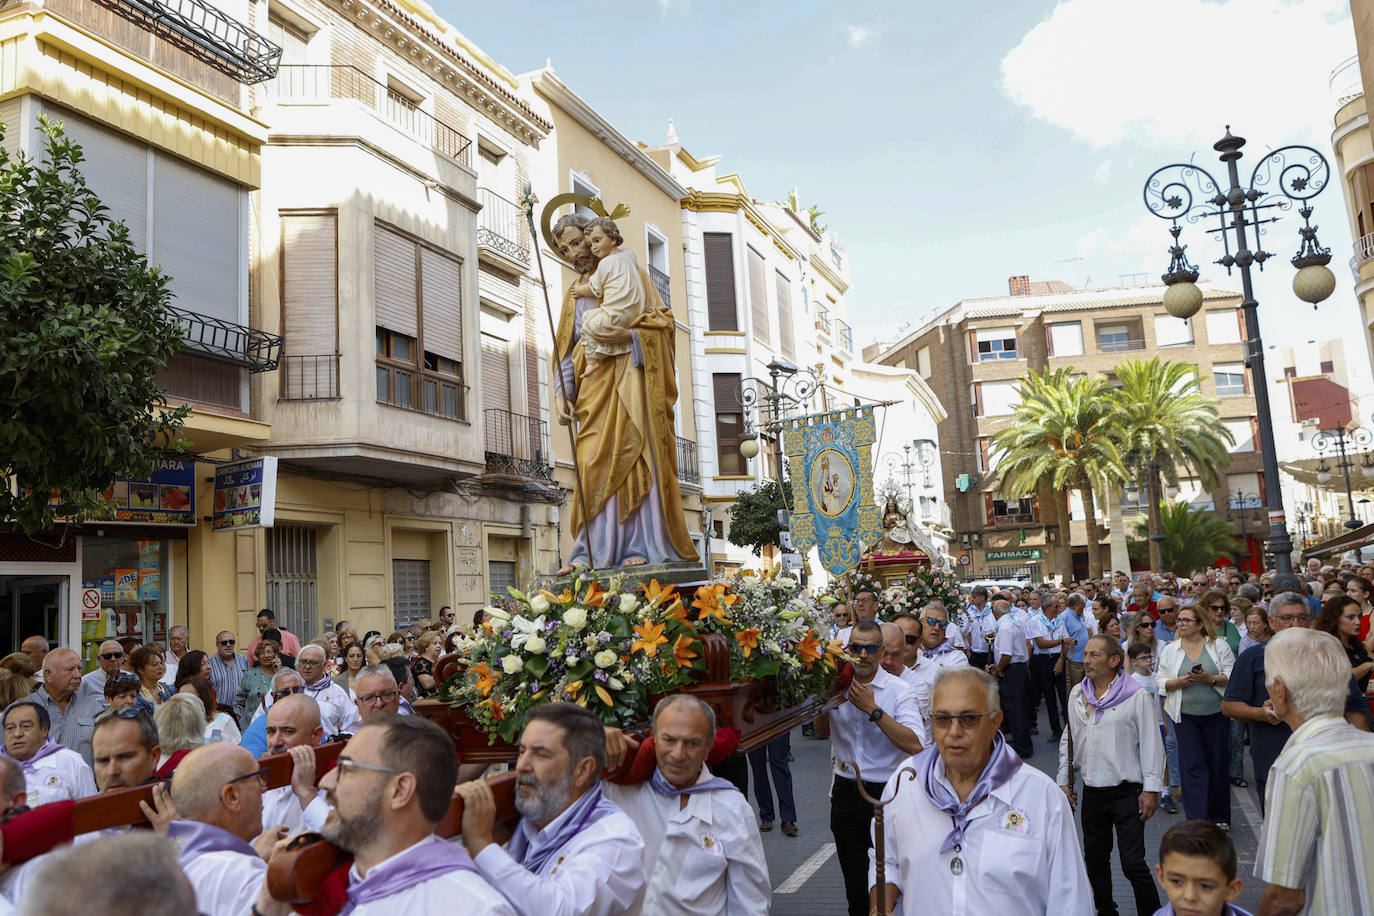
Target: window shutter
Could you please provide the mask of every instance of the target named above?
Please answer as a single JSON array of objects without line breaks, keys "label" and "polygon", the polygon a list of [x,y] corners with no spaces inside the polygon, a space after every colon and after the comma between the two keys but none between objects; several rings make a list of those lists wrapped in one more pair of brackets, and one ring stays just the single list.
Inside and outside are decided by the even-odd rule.
[{"label": "window shutter", "polygon": [[976,330],[971,329],[967,332],[968,336],[969,355],[970,361],[975,363],[979,361],[977,343],[977,334]]},{"label": "window shutter", "polygon": [[154,161],[152,262],[158,264],[170,277],[170,288],[176,295],[174,306],[234,323],[243,323],[239,304],[244,272],[239,243],[240,231],[239,186],[172,156],[156,152]]},{"label": "window shutter", "polygon": [[776,292],[778,308],[779,330],[779,342],[782,353],[785,358],[791,361],[795,360],[794,330],[790,290],[790,284],[786,276],[781,272],[776,272]]},{"label": "window shutter", "polygon": [[417,284],[414,243],[395,232],[378,225],[374,234],[374,292],[377,325],[412,338],[417,336]]},{"label": "window shutter", "polygon": [[994,513],[993,496],[991,492],[983,493],[985,505],[986,524],[990,526],[994,523]]},{"label": "window shutter", "polygon": [[703,241],[708,307],[708,329],[714,331],[738,331],[738,311],[736,297],[732,236],[728,233],[703,233]]},{"label": "window shutter", "polygon": [[749,292],[753,338],[766,345],[770,345],[769,313],[767,300],[764,257],[752,248],[747,248]]},{"label": "window shutter", "polygon": [[336,214],[325,214],[283,214],[281,218],[282,230],[283,344],[286,356],[314,356],[331,355],[337,352]]},{"label": "window shutter", "polygon": [[[139,251],[147,253],[148,174],[146,146],[119,133],[106,129],[62,109],[54,108],[47,113],[65,121],[67,138],[83,148],[84,160],[77,168],[108,210],[109,219],[125,221],[131,240]],[[7,128],[5,142],[8,149],[15,150],[25,126],[20,123],[19,96],[5,103],[13,103],[13,115],[4,117]]]},{"label": "window shutter", "polygon": [[421,268],[421,311],[423,322],[423,343],[425,350],[462,363],[461,265],[457,260],[422,246],[420,250]]},{"label": "window shutter", "polygon": [[483,334],[481,340],[482,380],[483,385],[482,404],[484,409],[492,409],[511,410],[509,353],[506,342],[497,338]]}]

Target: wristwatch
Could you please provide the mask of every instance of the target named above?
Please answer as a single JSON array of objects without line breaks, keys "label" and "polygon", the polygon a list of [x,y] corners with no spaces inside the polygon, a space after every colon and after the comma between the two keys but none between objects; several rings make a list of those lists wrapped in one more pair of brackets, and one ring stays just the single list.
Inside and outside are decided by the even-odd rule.
[{"label": "wristwatch", "polygon": [[876,723],[884,716],[884,711],[880,708],[875,707],[875,708],[869,715],[870,721]]}]

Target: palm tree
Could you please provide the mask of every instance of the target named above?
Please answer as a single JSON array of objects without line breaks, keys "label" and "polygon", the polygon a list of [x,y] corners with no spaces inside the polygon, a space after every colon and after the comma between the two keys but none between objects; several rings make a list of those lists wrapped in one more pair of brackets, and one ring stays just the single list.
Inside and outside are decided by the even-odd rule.
[{"label": "palm tree", "polygon": [[991,437],[1002,478],[998,488],[1003,497],[1017,497],[1029,492],[1052,491],[1060,502],[1060,574],[1066,581],[1073,578],[1066,493],[1075,488],[1081,495],[1086,521],[1089,575],[1096,579],[1102,572],[1095,494],[1127,478],[1117,442],[1117,418],[1104,376],[1073,376],[1071,367],[1037,373],[1032,369],[1020,382],[1021,401],[1014,410],[1011,424]]},{"label": "palm tree", "polygon": [[[1159,499],[1163,489],[1162,480],[1177,487],[1181,468],[1197,476],[1204,490],[1211,492],[1223,483],[1222,473],[1232,459],[1228,448],[1235,440],[1218,418],[1216,400],[1200,394],[1196,365],[1156,358],[1129,360],[1115,369],[1121,385],[1112,393],[1122,445],[1121,450],[1124,464],[1143,473],[1153,495],[1149,502],[1151,530],[1161,530]],[[1158,542],[1151,542],[1149,561],[1152,570],[1163,569]]]},{"label": "palm tree", "polygon": [[[1224,556],[1233,559],[1242,546],[1236,535],[1236,528],[1210,511],[1194,507],[1184,501],[1163,506],[1160,515],[1160,530],[1164,537],[1164,541],[1158,543],[1163,565],[1159,568],[1173,570],[1179,577],[1186,577],[1215,563],[1218,558]],[[1136,534],[1144,538],[1151,528],[1144,518],[1135,523]],[[1131,553],[1139,555],[1146,551],[1139,540],[1128,545]]]}]

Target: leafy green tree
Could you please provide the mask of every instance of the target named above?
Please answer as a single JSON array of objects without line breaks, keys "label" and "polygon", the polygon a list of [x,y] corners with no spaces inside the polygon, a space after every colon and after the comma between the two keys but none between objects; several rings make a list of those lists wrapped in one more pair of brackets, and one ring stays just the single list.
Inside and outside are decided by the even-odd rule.
[{"label": "leafy green tree", "polygon": [[[1122,438],[1122,456],[1127,467],[1139,472],[1157,496],[1149,502],[1151,525],[1160,524],[1159,498],[1163,493],[1163,482],[1177,487],[1181,470],[1198,478],[1205,491],[1213,491],[1224,482],[1222,474],[1232,459],[1228,448],[1235,440],[1218,419],[1217,401],[1200,394],[1196,365],[1157,358],[1128,360],[1115,369],[1121,384],[1111,395],[1117,412],[1116,424]],[[1158,570],[1162,561],[1155,542],[1151,542],[1149,567]]]},{"label": "leafy green tree", "polygon": [[740,493],[729,509],[730,521],[728,540],[737,546],[750,548],[755,555],[760,555],[764,546],[778,547],[780,529],[777,516],[778,510],[785,508],[778,482],[769,480],[752,490]]},{"label": "leafy green tree", "polygon": [[[1162,565],[1154,568],[1171,570],[1181,577],[1189,576],[1215,563],[1217,559],[1224,556],[1233,560],[1242,547],[1235,527],[1210,511],[1194,507],[1184,501],[1164,505],[1160,511],[1159,529],[1165,540],[1158,542]],[[1128,543],[1128,551],[1134,560],[1143,560],[1149,552],[1146,539],[1150,530],[1149,520],[1142,518],[1135,521],[1134,530],[1139,539]]]},{"label": "leafy green tree", "polygon": [[0,515],[31,533],[51,527],[58,518],[80,521],[102,515],[98,495],[119,475],[148,477],[165,447],[176,446],[187,408],[168,409],[154,377],[182,347],[180,326],[163,312],[171,297],[166,278],[147,264],[122,222],[113,222],[78,170],[82,150],[65,137],[60,125],[40,116],[46,156],[13,158],[0,148],[0,316],[0,475],[13,485],[0,487]]},{"label": "leafy green tree", "polygon": [[[1086,520],[1089,576],[1096,578],[1102,573],[1095,494],[1126,477],[1117,442],[1117,422],[1104,376],[1074,376],[1070,367],[1036,373],[1033,369],[1019,381],[1021,400],[1014,410],[1010,425],[993,435],[991,444],[998,459],[997,471],[1002,475],[998,491],[1011,499],[1047,488],[1062,494],[1073,488],[1080,492]],[[1073,578],[1071,550],[1059,550],[1059,574],[1068,580]],[[1063,545],[1069,545],[1067,511],[1060,511],[1060,538]]]}]

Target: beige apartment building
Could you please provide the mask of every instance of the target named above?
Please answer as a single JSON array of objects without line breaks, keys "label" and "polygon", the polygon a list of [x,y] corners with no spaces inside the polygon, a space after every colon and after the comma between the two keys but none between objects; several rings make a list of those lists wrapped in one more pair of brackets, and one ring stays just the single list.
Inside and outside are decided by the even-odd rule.
[{"label": "beige apartment building", "polygon": [[[1162,309],[1163,286],[1078,291],[1058,281],[1034,282],[1023,276],[1010,278],[1008,296],[962,300],[898,342],[877,347],[872,355],[875,362],[915,369],[949,411],[938,427],[945,492],[952,510],[953,554],[969,558],[962,568],[969,577],[1044,579],[1056,570],[1059,551],[1071,550],[1076,578],[1087,575],[1089,550],[1099,550],[1104,569],[1122,565],[1121,521],[1130,526],[1146,502],[1139,487],[1124,487],[1097,509],[1099,523],[1116,528],[1117,551],[1107,530],[1089,535],[1077,493],[1070,498],[1071,544],[1058,544],[1059,502],[1048,492],[1001,495],[990,439],[1007,422],[1018,400],[1017,382],[1027,371],[1064,368],[1114,379],[1113,368],[1126,359],[1156,357],[1195,364],[1202,394],[1219,398],[1221,423],[1236,439],[1223,490],[1204,494],[1195,480],[1186,480],[1173,498],[1225,511],[1235,491],[1264,494],[1252,380],[1242,356],[1243,321],[1238,293],[1203,286],[1204,308],[1190,320],[1175,319]],[[1258,558],[1263,552],[1254,540],[1251,552]]]}]

